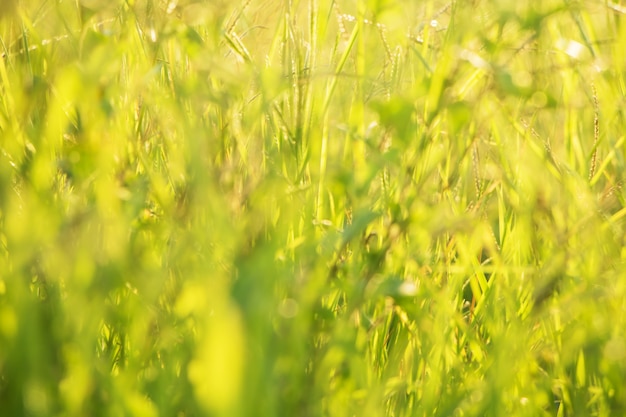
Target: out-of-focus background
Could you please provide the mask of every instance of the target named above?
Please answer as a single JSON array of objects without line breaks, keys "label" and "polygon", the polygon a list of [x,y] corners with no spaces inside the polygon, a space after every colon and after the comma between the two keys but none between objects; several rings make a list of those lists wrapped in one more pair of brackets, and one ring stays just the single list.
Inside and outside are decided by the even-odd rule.
[{"label": "out-of-focus background", "polygon": [[624,415],[626,358],[624,216],[626,57],[626,6],[613,1],[540,1],[267,0],[229,1],[138,0],[2,1],[0,5],[0,412],[3,416],[508,416]]}]

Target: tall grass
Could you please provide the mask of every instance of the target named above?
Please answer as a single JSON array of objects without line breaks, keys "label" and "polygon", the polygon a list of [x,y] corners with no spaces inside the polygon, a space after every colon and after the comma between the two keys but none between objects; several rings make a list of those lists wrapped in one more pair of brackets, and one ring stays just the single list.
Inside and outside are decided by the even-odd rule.
[{"label": "tall grass", "polygon": [[610,416],[626,413],[626,349],[624,215],[626,72],[626,8],[614,2],[550,0],[544,2],[363,0],[205,1],[127,0],[21,1],[0,4],[0,414],[10,416],[570,416]]}]

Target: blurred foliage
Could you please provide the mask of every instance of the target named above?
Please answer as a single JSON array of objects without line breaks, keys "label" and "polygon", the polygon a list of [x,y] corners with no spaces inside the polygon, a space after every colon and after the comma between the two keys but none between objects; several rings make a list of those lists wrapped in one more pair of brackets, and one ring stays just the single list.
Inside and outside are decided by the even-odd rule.
[{"label": "blurred foliage", "polygon": [[365,0],[235,1],[184,0],[64,1],[2,1],[0,11],[0,409],[3,416],[463,416],[620,415],[626,413],[626,362],[624,204],[626,76],[626,8],[613,2],[552,0],[542,2]]}]

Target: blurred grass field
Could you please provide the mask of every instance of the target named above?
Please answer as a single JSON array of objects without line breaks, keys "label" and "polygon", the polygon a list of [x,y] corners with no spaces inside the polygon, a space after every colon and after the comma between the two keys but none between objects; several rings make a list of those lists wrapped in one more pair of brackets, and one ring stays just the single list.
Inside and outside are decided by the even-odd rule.
[{"label": "blurred grass field", "polygon": [[626,414],[626,280],[624,171],[626,163],[626,6],[621,0],[472,1],[346,0],[2,0],[0,10],[0,416],[300,416],[359,417],[376,416],[618,416]]}]

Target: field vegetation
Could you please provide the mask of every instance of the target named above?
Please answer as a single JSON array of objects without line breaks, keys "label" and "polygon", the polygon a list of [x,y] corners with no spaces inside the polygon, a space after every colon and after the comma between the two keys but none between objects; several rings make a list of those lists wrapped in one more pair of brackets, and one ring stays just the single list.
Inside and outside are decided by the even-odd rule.
[{"label": "field vegetation", "polygon": [[1,0],[0,13],[0,414],[4,416],[215,416],[388,417],[415,416],[626,416],[626,274],[624,174],[626,170],[626,6],[618,0],[422,0]]}]

